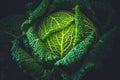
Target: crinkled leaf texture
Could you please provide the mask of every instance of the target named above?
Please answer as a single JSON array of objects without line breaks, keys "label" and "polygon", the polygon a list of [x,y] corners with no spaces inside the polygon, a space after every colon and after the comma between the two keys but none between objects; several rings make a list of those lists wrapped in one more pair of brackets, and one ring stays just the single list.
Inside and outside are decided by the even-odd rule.
[{"label": "crinkled leaf texture", "polygon": [[75,41],[74,40],[80,36],[78,35],[77,34],[78,30],[77,32],[76,29],[74,21],[74,14],[71,13],[67,11],[59,11],[61,12],[57,12],[49,16],[45,19],[43,21],[40,25],[39,30],[39,32],[38,30],[41,39],[44,40],[45,40],[45,42],[47,46],[52,53],[62,57],[64,55],[72,48]]},{"label": "crinkled leaf texture", "polygon": [[71,25],[70,27],[63,30],[52,35],[48,38],[47,37],[46,43],[49,48],[52,52],[52,53],[56,53],[57,55],[62,57],[62,56],[68,52],[73,46],[74,41],[75,37],[74,34],[75,36],[75,30],[74,25]]},{"label": "crinkled leaf texture", "polygon": [[53,55],[49,53],[46,49],[46,48],[39,38],[37,36],[34,31],[34,28],[32,27],[30,27],[27,32],[26,35],[29,42],[30,47],[31,47],[34,52],[34,56],[36,60],[37,59],[38,62],[49,61],[54,60],[58,58],[58,56]]},{"label": "crinkled leaf texture", "polygon": [[[43,19],[43,20],[40,24],[38,29],[38,33],[41,40],[43,40],[47,47],[51,52],[52,53],[58,56],[62,57],[66,55],[66,53],[68,53],[70,49],[72,49],[78,42],[82,41],[82,39],[89,35],[89,34],[91,31],[95,31],[95,28],[91,21],[85,16],[86,15],[81,14],[82,18],[78,21],[79,24],[79,21],[83,22],[82,24],[85,24],[81,26],[81,24],[80,25],[76,25],[75,19],[75,15],[73,13],[66,11],[60,11],[55,13],[54,13],[49,16],[48,17]],[[84,30],[83,28],[84,26]]]},{"label": "crinkled leaf texture", "polygon": [[69,25],[70,25],[70,22],[71,24],[74,20],[74,14],[71,13],[67,11],[62,11],[54,13],[43,20],[40,24],[38,32],[39,35],[42,40],[46,39],[49,35],[53,33],[61,30],[65,28]]}]

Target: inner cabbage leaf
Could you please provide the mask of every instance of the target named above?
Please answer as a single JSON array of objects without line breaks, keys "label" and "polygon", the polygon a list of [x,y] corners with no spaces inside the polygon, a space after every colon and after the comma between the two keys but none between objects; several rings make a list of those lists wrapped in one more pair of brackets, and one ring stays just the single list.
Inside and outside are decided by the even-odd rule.
[{"label": "inner cabbage leaf", "polygon": [[75,15],[73,13],[66,11],[61,11],[54,13],[49,16],[42,21],[39,26],[38,30],[38,34],[40,38],[46,45],[48,49],[52,54],[57,55],[61,57],[62,57],[79,42],[83,40],[86,36],[88,36],[91,31],[96,31],[96,30],[92,22],[83,14],[81,14],[82,18],[82,21],[84,25],[81,28],[78,24],[76,27],[75,20]]}]

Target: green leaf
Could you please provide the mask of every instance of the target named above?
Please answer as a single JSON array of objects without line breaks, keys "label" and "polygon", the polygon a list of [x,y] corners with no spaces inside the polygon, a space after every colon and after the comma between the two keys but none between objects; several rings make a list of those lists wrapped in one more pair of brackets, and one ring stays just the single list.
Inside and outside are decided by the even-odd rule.
[{"label": "green leaf", "polygon": [[67,28],[66,28],[61,31],[57,32],[46,39],[46,43],[48,47],[50,50],[51,52],[52,50],[52,53],[62,57],[64,55],[73,47],[73,43],[75,38],[74,34],[75,36],[75,26],[76,25],[72,24]]},{"label": "green leaf", "polygon": [[[42,21],[41,22],[38,29],[38,33],[41,40],[43,40],[46,45],[48,49],[52,54],[57,55],[61,57],[65,56],[69,51],[71,49],[78,43],[85,39],[91,32],[91,31],[95,32],[96,30],[96,29],[93,24],[85,15],[81,13],[80,15],[79,13],[77,14],[81,16],[81,18],[77,17],[78,24],[77,26],[76,22],[75,17],[76,19],[75,14],[72,13],[67,11],[61,11],[54,13],[49,16]],[[81,25],[83,26],[80,26]]]},{"label": "green leaf", "polygon": [[59,11],[61,12],[57,12],[49,16],[42,21],[39,26],[38,33],[40,37],[42,40],[46,39],[49,35],[53,33],[61,30],[65,28],[69,25],[74,21],[74,14],[71,13],[67,11]]}]

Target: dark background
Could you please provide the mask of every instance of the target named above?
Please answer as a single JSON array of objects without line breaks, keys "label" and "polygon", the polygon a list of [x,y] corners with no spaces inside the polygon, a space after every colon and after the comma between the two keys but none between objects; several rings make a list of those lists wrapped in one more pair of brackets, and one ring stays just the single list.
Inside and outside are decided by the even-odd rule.
[{"label": "dark background", "polygon": [[[7,15],[21,14],[21,13],[25,13],[25,10],[27,10],[25,9],[25,5],[29,1],[29,2],[32,1],[32,0],[0,0],[0,18],[7,16]],[[105,0],[108,2],[113,6],[113,7],[117,12],[120,13],[120,8],[119,8],[120,6],[119,5],[120,5],[120,3],[119,0]],[[36,0],[36,1],[38,1]],[[34,1],[34,0],[33,0]]]},{"label": "dark background", "polygon": [[[105,64],[104,67],[96,72],[91,72],[91,75],[87,75],[89,76],[84,79],[87,80],[120,80],[120,52],[119,50],[120,48],[119,46],[116,46],[114,52],[115,53],[119,53],[116,55],[112,55],[114,56],[110,58],[103,64]],[[31,77],[30,77],[22,72],[11,59],[10,54],[9,56],[3,55],[3,53],[1,51],[4,51],[9,52],[9,48],[7,51],[5,48],[3,48],[3,45],[7,45],[10,46],[9,42],[4,43],[6,44],[1,44],[0,42],[0,50],[1,48],[0,52],[0,80],[32,80]],[[26,12],[25,4],[29,1],[33,1],[31,0],[0,0],[0,19],[1,19],[7,16],[10,16],[18,14],[25,14]],[[111,5],[115,10],[117,14],[120,14],[120,5],[119,7],[120,3],[119,0],[105,0],[111,4]],[[115,44],[119,44],[120,39],[118,38],[117,42],[115,42]],[[8,58],[6,59],[2,59],[3,58]],[[8,38],[3,38],[6,39]],[[2,40],[2,37],[1,38]],[[4,56],[1,56],[2,55]],[[3,60],[5,61],[2,61]]]}]

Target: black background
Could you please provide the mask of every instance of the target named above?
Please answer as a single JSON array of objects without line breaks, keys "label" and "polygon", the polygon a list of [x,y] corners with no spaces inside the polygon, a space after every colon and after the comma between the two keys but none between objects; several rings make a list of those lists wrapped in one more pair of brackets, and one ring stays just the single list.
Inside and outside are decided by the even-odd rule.
[{"label": "black background", "polygon": [[[25,13],[26,8],[25,10],[25,4],[29,1],[29,2],[33,0],[1,0],[0,1],[0,18],[4,17],[8,15],[12,15],[17,14]],[[120,8],[119,4],[120,6],[119,2],[120,4],[119,0],[105,0],[110,3],[115,10],[119,13],[120,13],[120,9],[119,6]]]}]

